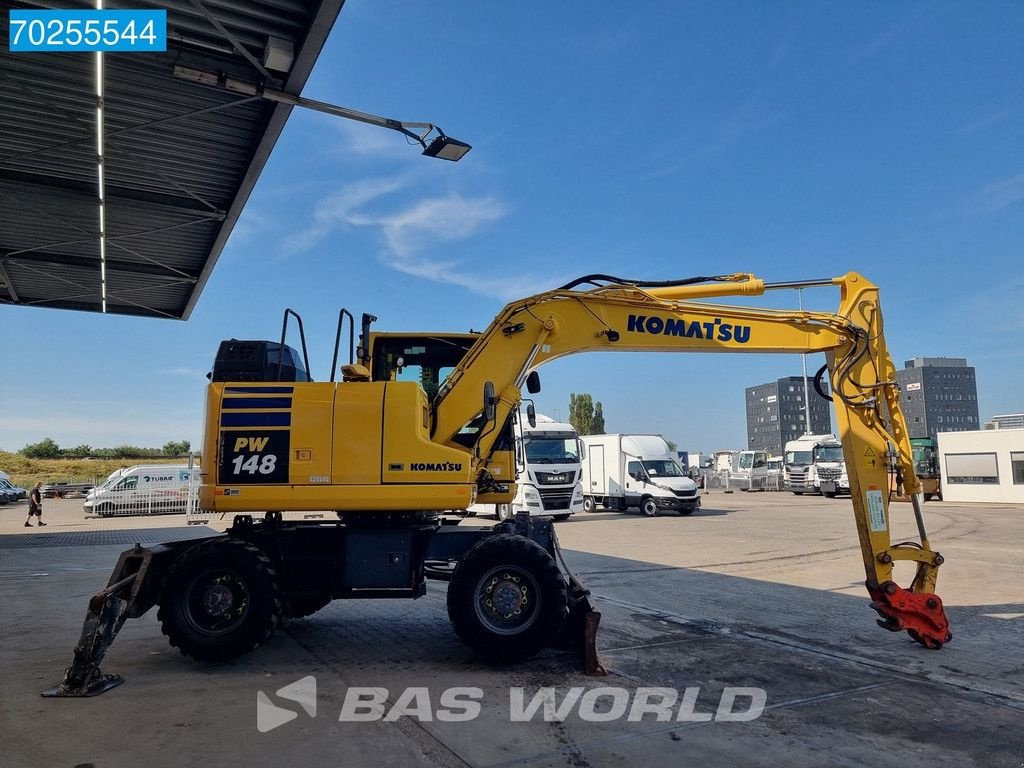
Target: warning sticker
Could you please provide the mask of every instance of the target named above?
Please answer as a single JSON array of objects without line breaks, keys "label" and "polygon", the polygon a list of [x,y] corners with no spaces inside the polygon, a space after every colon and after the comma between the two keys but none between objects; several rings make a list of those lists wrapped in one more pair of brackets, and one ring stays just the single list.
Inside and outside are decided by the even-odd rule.
[{"label": "warning sticker", "polygon": [[866,490],[866,499],[869,521],[870,530],[873,532],[882,532],[887,530],[882,494],[882,490]]}]

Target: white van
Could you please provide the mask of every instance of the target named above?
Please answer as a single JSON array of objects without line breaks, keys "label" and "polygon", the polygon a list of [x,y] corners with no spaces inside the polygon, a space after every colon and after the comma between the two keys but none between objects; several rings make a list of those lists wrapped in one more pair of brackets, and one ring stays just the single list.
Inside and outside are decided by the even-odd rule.
[{"label": "white van", "polygon": [[84,505],[85,513],[103,516],[142,514],[187,513],[194,506],[199,484],[199,467],[194,465],[191,471],[187,465],[160,464],[156,465],[139,465],[117,470],[109,476],[105,482],[88,493]]},{"label": "white van", "polygon": [[586,512],[593,511],[597,503],[611,509],[624,510],[629,507],[638,507],[646,516],[656,516],[660,510],[673,510],[685,516],[700,508],[701,498],[696,483],[684,473],[663,437],[659,435],[633,435],[611,434],[580,437],[584,450],[582,466],[583,508]]}]

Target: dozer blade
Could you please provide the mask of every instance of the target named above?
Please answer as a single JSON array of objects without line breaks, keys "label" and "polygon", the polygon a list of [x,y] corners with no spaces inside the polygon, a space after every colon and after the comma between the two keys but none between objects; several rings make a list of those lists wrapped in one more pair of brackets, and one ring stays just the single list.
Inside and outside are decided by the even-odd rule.
[{"label": "dozer blade", "polygon": [[589,592],[575,576],[569,573],[569,591],[570,611],[563,634],[570,646],[578,649],[581,654],[585,673],[589,675],[604,676],[607,672],[600,659],[596,644],[597,634],[602,614],[595,609],[589,596]]},{"label": "dozer blade", "polygon": [[607,675],[607,671],[602,663],[597,650],[596,640],[601,617],[601,613],[597,611],[590,598],[590,592],[568,566],[563,555],[553,525],[550,529],[550,548],[555,559],[562,569],[568,581],[568,594],[569,612],[560,634],[558,644],[562,647],[578,651],[581,656],[585,673],[589,675],[602,676]]}]

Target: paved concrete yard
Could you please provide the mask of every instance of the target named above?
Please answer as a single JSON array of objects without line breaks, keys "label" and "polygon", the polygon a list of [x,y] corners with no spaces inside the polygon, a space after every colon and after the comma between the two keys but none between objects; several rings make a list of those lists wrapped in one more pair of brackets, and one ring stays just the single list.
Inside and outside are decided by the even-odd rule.
[{"label": "paved concrete yard", "polygon": [[[309,619],[289,622],[267,646],[234,663],[218,666],[192,662],[168,647],[154,613],[126,625],[103,666],[128,678],[124,685],[96,699],[42,700],[38,692],[58,681],[77,639],[89,596],[104,585],[119,551],[135,541],[154,542],[209,532],[203,528],[180,528],[182,517],[83,520],[80,501],[47,501],[45,530],[23,529],[24,505],[0,506],[0,735],[0,766],[125,766],[318,765],[563,766],[645,765],[766,766],[1021,766],[1024,759],[1024,508],[926,504],[932,542],[946,557],[939,583],[956,639],[940,652],[928,652],[905,637],[876,628],[866,595],[849,501],[776,494],[707,494],[703,513],[687,518],[594,513],[557,526],[570,563],[591,587],[604,614],[599,642],[611,675],[602,679],[584,677],[569,655],[553,650],[530,662],[494,670],[475,661],[447,625],[444,583],[432,582],[421,601],[337,601]],[[564,722],[510,722],[510,687],[523,687],[528,698],[545,686],[555,686],[560,700],[573,687],[700,689],[694,710],[714,713],[725,686],[759,687],[767,692],[767,710],[751,722],[659,722],[652,713],[637,721],[586,722],[574,709]],[[447,687],[468,686],[482,688],[481,715],[471,723],[404,717],[392,722],[338,722],[346,692],[352,685],[387,688],[389,709],[408,687],[426,687],[433,711]],[[298,717],[265,734],[256,730],[257,691],[288,707],[273,691],[311,674],[316,678],[318,707],[315,719],[291,703]],[[908,505],[896,505],[898,535],[913,532]]]}]

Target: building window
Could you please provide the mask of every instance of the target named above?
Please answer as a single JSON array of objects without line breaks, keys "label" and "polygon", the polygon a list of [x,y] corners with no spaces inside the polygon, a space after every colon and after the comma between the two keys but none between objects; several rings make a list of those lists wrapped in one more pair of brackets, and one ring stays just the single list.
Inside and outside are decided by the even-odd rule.
[{"label": "building window", "polygon": [[945,458],[946,464],[946,481],[951,484],[998,484],[999,480],[996,453],[962,453],[960,454],[947,454]]},{"label": "building window", "polygon": [[1011,452],[1010,457],[1011,461],[1012,475],[1014,484],[1024,484],[1024,452]]}]

